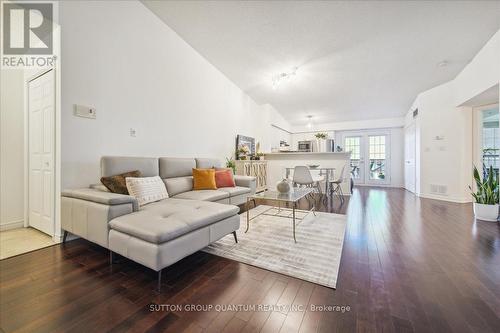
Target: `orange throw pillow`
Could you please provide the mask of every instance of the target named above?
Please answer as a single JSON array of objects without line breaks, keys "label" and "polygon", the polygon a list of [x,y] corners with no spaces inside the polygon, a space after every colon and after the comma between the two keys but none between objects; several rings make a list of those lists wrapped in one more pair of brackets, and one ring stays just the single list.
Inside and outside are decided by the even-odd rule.
[{"label": "orange throw pillow", "polygon": [[217,188],[215,178],[215,169],[200,169],[192,168],[193,178],[193,190],[216,190]]},{"label": "orange throw pillow", "polygon": [[233,175],[232,169],[222,169],[220,170],[216,170],[215,173],[215,179],[217,188],[228,187],[236,187]]}]

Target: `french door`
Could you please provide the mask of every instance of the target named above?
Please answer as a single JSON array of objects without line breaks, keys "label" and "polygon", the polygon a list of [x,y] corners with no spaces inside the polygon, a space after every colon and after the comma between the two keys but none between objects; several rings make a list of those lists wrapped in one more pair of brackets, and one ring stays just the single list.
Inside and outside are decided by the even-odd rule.
[{"label": "french door", "polygon": [[369,185],[386,184],[390,184],[390,150],[389,141],[390,137],[388,133],[384,132],[351,132],[343,134],[344,150],[351,153],[351,160],[350,165],[351,175],[355,183],[360,185],[364,184]]}]

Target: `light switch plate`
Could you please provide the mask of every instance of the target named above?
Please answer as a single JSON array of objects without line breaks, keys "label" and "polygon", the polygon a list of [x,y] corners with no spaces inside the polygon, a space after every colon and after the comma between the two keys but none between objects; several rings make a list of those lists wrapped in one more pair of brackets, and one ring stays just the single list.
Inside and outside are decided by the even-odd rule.
[{"label": "light switch plate", "polygon": [[87,118],[92,119],[96,119],[96,109],[93,107],[86,106],[74,104],[74,114],[75,116]]}]

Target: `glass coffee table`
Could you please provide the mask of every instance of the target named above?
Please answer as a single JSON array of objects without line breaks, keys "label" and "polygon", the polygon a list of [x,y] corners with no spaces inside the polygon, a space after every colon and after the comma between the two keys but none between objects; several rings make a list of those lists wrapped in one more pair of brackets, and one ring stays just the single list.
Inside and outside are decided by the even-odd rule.
[{"label": "glass coffee table", "polygon": [[[310,188],[293,188],[289,193],[285,194],[275,191],[266,191],[254,194],[247,197],[247,209],[246,216],[247,224],[245,232],[246,234],[249,229],[250,220],[262,215],[273,216],[278,216],[287,218],[291,217],[280,215],[281,211],[292,211],[293,233],[294,242],[297,242],[295,233],[296,225],[296,220],[302,220],[303,218],[296,217],[296,209],[297,203],[300,199],[305,198],[310,199],[314,192],[314,189]],[[276,208],[272,207],[257,215],[251,218],[250,219],[249,206],[249,202],[252,201],[255,209],[256,206],[255,199],[262,199],[272,201],[278,203],[278,213],[268,213],[272,210],[276,210]],[[316,217],[314,202],[314,197],[312,203],[312,208],[308,211],[313,213]],[[282,207],[282,203],[291,204],[292,208]]]}]

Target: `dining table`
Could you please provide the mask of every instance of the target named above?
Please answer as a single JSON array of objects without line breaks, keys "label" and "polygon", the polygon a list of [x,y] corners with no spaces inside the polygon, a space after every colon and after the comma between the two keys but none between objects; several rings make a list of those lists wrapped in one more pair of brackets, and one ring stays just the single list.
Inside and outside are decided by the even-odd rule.
[{"label": "dining table", "polygon": [[[319,176],[325,175],[325,193],[327,196],[330,195],[330,180],[331,176],[333,180],[335,169],[337,168],[331,167],[313,167],[307,166],[307,168],[311,171],[319,171]],[[286,175],[286,179],[290,179],[290,172],[294,170],[296,168],[292,167],[286,167],[285,169]]]}]

